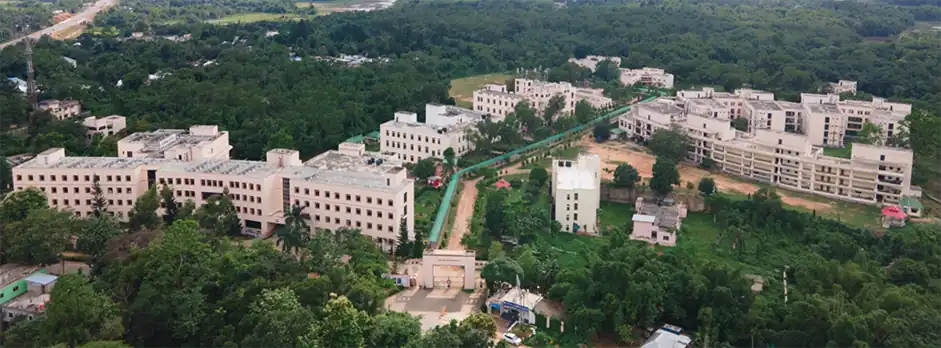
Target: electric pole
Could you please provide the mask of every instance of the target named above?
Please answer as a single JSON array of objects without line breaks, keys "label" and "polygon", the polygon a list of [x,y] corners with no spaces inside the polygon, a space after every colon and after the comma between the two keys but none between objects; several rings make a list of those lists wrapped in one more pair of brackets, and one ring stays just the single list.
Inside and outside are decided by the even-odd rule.
[{"label": "electric pole", "polygon": [[25,41],[25,53],[27,64],[27,91],[31,106],[33,111],[37,111],[39,109],[37,92],[36,89],[36,83],[34,77],[34,68],[32,56],[33,51],[32,50],[31,39],[28,35],[28,26],[25,26],[26,36]]}]

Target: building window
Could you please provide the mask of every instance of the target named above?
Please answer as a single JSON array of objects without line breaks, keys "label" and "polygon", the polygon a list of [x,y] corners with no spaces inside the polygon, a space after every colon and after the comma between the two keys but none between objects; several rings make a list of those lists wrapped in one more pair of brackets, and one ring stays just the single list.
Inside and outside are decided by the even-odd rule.
[{"label": "building window", "polygon": [[351,196],[350,194],[346,194],[345,197],[346,201],[350,201],[351,200]]},{"label": "building window", "polygon": [[578,200],[579,199],[579,195],[578,193],[574,193],[574,200]]}]

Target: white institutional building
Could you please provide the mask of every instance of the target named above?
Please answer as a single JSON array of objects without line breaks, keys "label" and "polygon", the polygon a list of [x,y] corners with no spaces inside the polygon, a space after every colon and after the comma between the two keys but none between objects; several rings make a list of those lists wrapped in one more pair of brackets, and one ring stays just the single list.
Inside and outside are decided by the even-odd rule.
[{"label": "white institutional building", "polygon": [[604,96],[602,89],[578,88],[567,82],[549,82],[530,79],[516,78],[514,82],[514,90],[510,91],[506,85],[496,84],[488,84],[484,88],[474,92],[473,103],[474,111],[493,115],[501,120],[514,110],[517,104],[525,100],[539,115],[543,112],[553,97],[562,95],[565,99],[565,104],[558,114],[563,115],[573,114],[577,101],[584,100],[596,108],[608,107],[614,104],[613,100]]},{"label": "white institutional building", "polygon": [[562,231],[574,233],[599,234],[597,227],[597,211],[600,205],[601,173],[600,156],[593,154],[581,154],[576,160],[554,159],[552,164],[551,183],[551,189],[554,205],[554,218],[562,225]]},{"label": "white institutional building", "polygon": [[[644,67],[640,69],[619,68],[620,72],[619,80],[623,85],[628,86],[640,83],[661,88],[674,88],[674,75],[666,72],[663,68]],[[592,56],[588,56],[582,59],[570,58],[569,62],[591,70],[592,72],[596,71],[599,64],[605,60],[609,60],[620,66],[622,61],[621,57]]]},{"label": "white institutional building", "polygon": [[[657,130],[679,125],[690,138],[688,158],[696,162],[709,158],[715,161],[718,168],[726,172],[791,189],[864,204],[898,204],[903,196],[921,197],[920,189],[911,186],[913,156],[911,150],[853,143],[851,159],[826,156],[820,146],[841,146],[843,137],[861,127],[861,120],[872,120],[883,125],[888,137],[898,130],[898,122],[912,109],[906,104],[888,103],[878,98],[872,102],[840,101],[838,96],[803,95],[803,103],[775,101],[770,93],[750,90],[738,90],[731,94],[705,91],[680,91],[677,98],[660,98],[649,103],[640,104],[618,119],[618,126],[634,138],[647,139]],[[748,119],[749,130],[742,133],[731,127],[730,120],[741,117]]]},{"label": "white institutional building", "polygon": [[100,134],[103,136],[111,136],[116,135],[126,128],[126,119],[124,116],[112,115],[107,117],[97,118],[93,116],[87,117],[83,120],[83,125],[87,130],[87,138],[92,139],[96,134]]},{"label": "white institutional building", "polygon": [[125,221],[136,198],[151,186],[170,186],[179,204],[191,199],[198,207],[211,197],[228,190],[248,235],[269,236],[277,226],[284,224],[286,213],[293,204],[302,207],[311,227],[328,229],[355,228],[387,249],[395,244],[403,219],[409,231],[414,231],[414,185],[401,161],[392,156],[366,151],[363,144],[342,143],[337,150],[328,151],[303,162],[297,150],[275,149],[268,151],[265,161],[234,160],[229,158],[228,132],[219,132],[217,126],[195,126],[187,130],[161,130],[145,133],[135,133],[118,142],[119,157],[70,157],[60,148],[50,149],[15,167],[13,171],[15,190],[35,187],[45,192],[51,207],[73,211],[76,216],[89,216],[92,212],[92,186],[97,177],[108,203],[108,212]]},{"label": "white institutional building", "polygon": [[[473,129],[474,125],[488,117],[483,113],[454,106],[433,104],[427,104],[425,110],[425,123],[417,122],[418,115],[410,112],[395,112],[394,119],[380,125],[380,152],[392,155],[398,159],[406,162],[413,163],[425,158],[432,158],[443,159],[443,155],[446,149],[453,148],[457,157],[465,154],[473,149],[473,142],[468,136],[468,131]],[[503,120],[503,116],[494,116],[491,120],[498,122]]]}]

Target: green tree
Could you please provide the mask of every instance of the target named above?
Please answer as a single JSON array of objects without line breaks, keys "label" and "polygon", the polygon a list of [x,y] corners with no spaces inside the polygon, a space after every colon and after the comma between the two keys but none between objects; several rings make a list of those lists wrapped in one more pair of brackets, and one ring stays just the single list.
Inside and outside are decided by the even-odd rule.
[{"label": "green tree", "polygon": [[679,162],[686,158],[687,151],[687,145],[689,140],[687,135],[681,130],[676,128],[656,130],[648,143],[649,148],[659,157],[667,157],[675,162]]},{"label": "green tree", "polygon": [[324,309],[324,317],[313,324],[311,333],[302,338],[302,347],[365,347],[365,334],[369,332],[369,327],[371,323],[370,317],[365,312],[357,310],[347,297],[331,294],[332,299],[327,304]]},{"label": "green tree", "polygon": [[545,168],[540,167],[536,167],[531,170],[529,174],[529,178],[530,184],[536,187],[540,188],[545,186],[549,179],[549,175]]},{"label": "green tree", "polygon": [[81,221],[79,225],[81,227],[76,233],[78,238],[77,243],[78,250],[89,254],[96,258],[104,254],[106,250],[106,245],[111,238],[123,234],[119,222],[113,217],[109,215],[97,216],[99,217],[92,216]]},{"label": "green tree", "polygon": [[137,198],[133,207],[129,214],[129,224],[132,230],[138,231],[145,229],[156,229],[161,225],[162,219],[158,216],[157,211],[159,204],[157,192],[155,187],[150,187],[144,194]]},{"label": "green tree", "polygon": [[413,242],[409,238],[409,232],[406,219],[402,219],[400,225],[399,230],[399,234],[397,244],[395,247],[395,254],[397,257],[406,258],[410,256],[412,252],[412,246]]},{"label": "green tree", "polygon": [[497,331],[497,324],[493,316],[486,313],[474,313],[462,320],[461,325],[474,330],[478,330],[486,333],[488,337],[493,337]]},{"label": "green tree", "polygon": [[632,166],[629,164],[625,163],[617,166],[614,173],[614,186],[619,187],[633,189],[640,178],[638,171]]},{"label": "green tree", "polygon": [[105,199],[103,190],[100,184],[100,178],[97,174],[93,175],[92,202],[92,212],[96,217],[100,217],[107,213],[107,200]]},{"label": "green tree", "polygon": [[73,225],[72,214],[51,209],[39,209],[30,211],[26,218],[9,224],[4,229],[3,247],[2,249],[8,261],[29,264],[51,264],[57,262],[59,255],[64,249],[70,238]]},{"label": "green tree", "polygon": [[607,141],[611,135],[611,131],[614,127],[611,123],[602,122],[596,124],[593,131],[593,135],[596,141],[600,142]]},{"label": "green tree", "polygon": [[80,348],[133,348],[122,341],[114,340],[116,341],[95,341],[89,342],[78,347]]},{"label": "green tree", "polygon": [[195,217],[199,224],[200,228],[216,236],[236,236],[242,234],[242,224],[231,198],[227,187],[221,195],[215,195],[210,197],[195,213]]},{"label": "green tree", "polygon": [[699,180],[698,187],[699,191],[705,196],[709,196],[716,192],[716,187],[714,179],[710,177],[704,177]]},{"label": "green tree", "polygon": [[72,347],[87,343],[94,340],[114,340],[123,337],[124,329],[117,307],[108,297],[96,292],[87,278],[81,275],[65,275],[58,278],[52,291],[49,305],[45,313],[46,318],[41,325],[41,330],[51,336],[46,339],[52,342],[64,343]]},{"label": "green tree", "polygon": [[517,275],[521,279],[525,277],[525,275],[519,263],[511,259],[504,257],[493,259],[481,270],[481,275],[487,282],[488,287],[492,290],[496,289],[499,283],[516,284]]},{"label": "green tree", "polygon": [[172,224],[178,217],[180,207],[176,201],[173,188],[168,185],[164,185],[160,191],[161,206],[164,208],[163,222],[168,225]]},{"label": "green tree", "polygon": [[30,187],[24,190],[13,192],[5,196],[0,203],[0,222],[7,223],[23,220],[34,210],[40,210],[49,208],[48,202],[45,193],[35,188]]},{"label": "green tree", "polygon": [[277,228],[275,233],[277,237],[276,246],[280,246],[283,252],[288,253],[292,252],[299,256],[301,250],[304,246],[308,245],[311,239],[311,231],[303,212],[303,208],[297,205],[293,205],[285,217],[285,224]]},{"label": "green tree", "polygon": [[679,185],[680,181],[680,176],[675,162],[668,157],[658,156],[652,171],[653,176],[650,180],[649,187],[660,196],[664,197],[673,191],[674,185]]},{"label": "green tree", "polygon": [[862,127],[857,134],[855,141],[859,143],[878,145],[881,145],[885,142],[883,130],[881,126],[865,121]]},{"label": "green tree", "polygon": [[0,194],[8,192],[12,190],[13,186],[13,182],[12,167],[10,163],[6,157],[0,156]]},{"label": "green tree", "polygon": [[444,160],[443,164],[446,173],[453,173],[454,169],[457,164],[456,159],[456,155],[454,149],[451,147],[449,147],[444,151],[443,156]]},{"label": "green tree", "polygon": [[521,276],[522,286],[526,288],[533,288],[537,283],[538,285],[541,262],[535,255],[532,249],[526,248],[516,259],[525,277]]},{"label": "green tree", "polygon": [[566,102],[566,97],[560,94],[554,96],[550,98],[544,111],[543,112],[543,118],[546,125],[551,126],[561,111],[565,108]]},{"label": "green tree", "polygon": [[373,325],[370,326],[366,337],[366,345],[369,347],[404,347],[410,342],[418,339],[421,335],[421,324],[418,318],[407,313],[387,311],[373,318]]},{"label": "green tree", "polygon": [[592,105],[585,100],[579,100],[575,105],[574,114],[575,118],[579,124],[583,124],[587,123],[592,120],[597,112]]},{"label": "green tree", "polygon": [[594,76],[604,81],[619,81],[620,77],[620,66],[615,62],[611,60],[605,59],[597,64]]},{"label": "green tree", "polygon": [[436,165],[433,159],[429,158],[424,158],[415,163],[412,169],[412,175],[419,179],[419,180],[423,181],[429,177],[434,176],[436,172]]},{"label": "green tree", "polygon": [[287,288],[267,289],[262,291],[258,299],[253,302],[248,313],[242,320],[242,326],[247,331],[241,345],[247,347],[291,347],[299,345],[299,338],[310,333],[313,317],[312,313],[306,308],[302,306],[294,292]]}]

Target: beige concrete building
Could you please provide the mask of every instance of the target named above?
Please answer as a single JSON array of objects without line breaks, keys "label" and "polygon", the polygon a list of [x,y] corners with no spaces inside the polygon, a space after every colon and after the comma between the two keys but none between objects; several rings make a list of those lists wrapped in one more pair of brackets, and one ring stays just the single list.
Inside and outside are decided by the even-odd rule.
[{"label": "beige concrete building", "polygon": [[218,126],[207,125],[191,126],[188,131],[176,129],[162,129],[150,132],[134,133],[118,141],[118,153],[119,157],[138,158],[159,158],[174,159],[182,161],[195,161],[211,159],[228,159],[231,148],[229,144],[228,131],[219,131]]},{"label": "beige concrete building", "polygon": [[473,101],[473,107],[474,111],[492,115],[497,118],[504,118],[509,114],[513,112],[517,104],[524,100],[528,100],[523,96],[508,90],[506,85],[498,84],[488,84],[484,88],[474,92]]},{"label": "beige concrete building", "polygon": [[911,186],[911,177],[913,157],[911,150],[859,144],[854,144],[851,159],[837,158],[823,155],[823,149],[816,146],[807,135],[778,130],[765,128],[754,129],[750,132],[739,132],[732,128],[728,121],[691,114],[681,107],[683,101],[661,98],[649,103],[639,105],[618,119],[618,125],[633,137],[639,139],[648,139],[656,130],[677,127],[683,129],[690,138],[688,159],[699,163],[704,158],[710,158],[725,172],[795,190],[863,204],[898,204],[903,196],[920,197],[920,190]]},{"label": "beige concrete building", "polygon": [[113,136],[118,134],[126,128],[126,119],[124,116],[112,115],[107,117],[97,118],[93,116],[87,117],[83,120],[83,125],[87,130],[87,138],[92,139],[96,134],[100,134],[103,136]]},{"label": "beige concrete building", "polygon": [[[204,156],[209,148],[228,149],[228,141],[219,132],[214,136],[200,134],[209,128],[199,128],[194,132],[208,138],[186,144],[202,144],[206,146],[190,146],[174,141],[166,141],[175,145],[143,151],[139,148],[132,154],[121,157],[69,157],[62,148],[50,149],[13,168],[15,190],[34,187],[46,192],[51,207],[73,211],[77,217],[92,214],[93,185],[96,176],[107,200],[109,213],[126,220],[136,198],[152,186],[170,186],[180,205],[190,199],[198,206],[228,190],[248,235],[267,236],[285,222],[285,214],[293,204],[300,206],[308,217],[312,228],[357,228],[387,249],[394,245],[403,219],[410,232],[414,230],[414,185],[401,161],[389,155],[366,151],[363,144],[343,143],[338,149],[325,152],[307,161],[302,161],[296,150],[276,149],[268,151],[266,161],[231,160],[227,153]],[[138,144],[142,140],[133,134],[129,143]],[[161,139],[166,132],[159,131],[145,134],[161,134]],[[183,152],[198,156],[177,156]]]},{"label": "beige concrete building", "polygon": [[562,159],[554,159],[552,164],[551,189],[554,205],[553,211],[555,220],[561,224],[562,231],[575,233],[598,234],[597,225],[597,213],[600,203],[600,173],[601,169],[599,156],[592,154],[581,154],[575,161]]},{"label": "beige concrete building", "polygon": [[[432,158],[443,159],[446,149],[453,148],[457,157],[465,154],[473,149],[473,143],[467,133],[472,130],[475,124],[482,121],[488,117],[483,113],[448,105],[427,104],[425,110],[425,123],[418,122],[417,114],[409,112],[396,112],[393,120],[380,124],[380,152],[390,154],[405,162],[414,163],[425,158]],[[502,121],[502,117],[494,117],[494,121]]]},{"label": "beige concrete building", "polygon": [[587,68],[593,72],[596,72],[598,64],[605,60],[609,60],[620,66],[622,59],[618,57],[599,56],[589,55],[582,59],[570,58],[567,62],[573,63],[582,67]]},{"label": "beige concrete building", "polygon": [[665,246],[674,246],[677,241],[677,232],[680,229],[682,221],[687,215],[687,208],[683,203],[676,204],[672,198],[668,198],[660,201],[638,197],[635,202],[635,209],[636,213],[632,217],[632,231],[629,238],[632,240],[639,240],[644,241],[650,244],[657,244]]},{"label": "beige concrete building", "polygon": [[39,109],[50,112],[50,113],[55,116],[57,120],[62,120],[74,117],[81,113],[81,106],[79,102],[74,100],[44,100],[39,103]]},{"label": "beige concrete building", "polygon": [[603,95],[604,90],[595,88],[576,88],[575,96],[578,101],[585,101],[595,109],[602,109],[613,106],[615,105],[614,100]]},{"label": "beige concrete building", "polygon": [[857,93],[857,81],[839,80],[838,82],[829,84],[829,91],[836,94],[849,93]]},{"label": "beige concrete building", "polygon": [[631,69],[621,68],[619,81],[623,84],[627,86],[639,83],[650,86],[653,86],[661,88],[674,88],[674,75],[666,72],[664,69],[657,68],[645,67],[640,69]]},{"label": "beige concrete building", "polygon": [[570,82],[551,82],[529,79],[517,78],[514,83],[516,94],[523,96],[529,101],[531,106],[540,114],[548,106],[550,99],[556,96],[561,96],[565,98],[565,103],[563,108],[558,114],[565,115],[573,113],[575,104],[578,100],[575,94],[575,89]]}]

